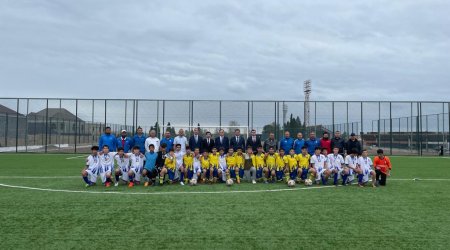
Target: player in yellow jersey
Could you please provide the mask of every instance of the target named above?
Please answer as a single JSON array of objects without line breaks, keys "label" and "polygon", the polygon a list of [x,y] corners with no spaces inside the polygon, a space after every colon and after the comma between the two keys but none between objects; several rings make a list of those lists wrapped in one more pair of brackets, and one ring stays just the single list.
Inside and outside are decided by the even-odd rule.
[{"label": "player in yellow jersey", "polygon": [[210,170],[211,165],[210,162],[209,153],[206,151],[204,151],[200,160],[201,164],[202,172],[201,178],[203,183],[206,183],[207,176]]},{"label": "player in yellow jersey", "polygon": [[235,170],[236,162],[235,164],[234,149],[230,147],[226,156],[226,162],[227,166],[226,173],[226,180],[236,178]]},{"label": "player in yellow jersey", "polygon": [[164,181],[165,174],[168,174],[169,178],[169,184],[173,183],[174,178],[175,174],[176,164],[176,157],[175,159],[174,148],[170,149],[169,153],[166,157],[164,161],[164,165],[160,173],[160,185],[162,185]]},{"label": "player in yellow jersey", "polygon": [[238,147],[237,150],[237,151],[234,155],[235,161],[236,167],[235,165],[236,181],[239,185],[240,183],[241,178],[243,178],[244,174],[244,169],[245,159],[242,148]]},{"label": "player in yellow jersey", "polygon": [[295,151],[294,149],[290,149],[289,154],[290,155],[286,157],[287,159],[287,163],[289,175],[289,179],[295,180],[297,175],[297,171],[298,165],[297,156],[295,155]]},{"label": "player in yellow jersey", "polygon": [[263,169],[264,175],[263,179],[265,183],[269,179],[272,183],[276,182],[276,170],[277,170],[276,166],[276,162],[277,156],[274,151],[274,149],[273,147],[269,147],[269,152],[265,154],[265,161],[266,167]]},{"label": "player in yellow jersey", "polygon": [[283,175],[287,165],[287,158],[285,154],[284,153],[284,149],[280,149],[280,150],[277,155],[276,163],[277,167],[277,179],[278,181],[282,181],[283,179]]},{"label": "player in yellow jersey", "polygon": [[308,148],[305,146],[304,145],[301,149],[301,154],[299,154],[297,155],[298,165],[297,178],[297,182],[303,182],[306,180],[308,173],[308,172],[310,165],[310,159],[311,157],[308,152]]},{"label": "player in yellow jersey", "polygon": [[257,150],[257,152],[255,156],[255,162],[256,174],[256,178],[259,180],[263,178],[263,170],[265,167],[265,154],[263,153],[263,149],[262,147],[258,147]]},{"label": "player in yellow jersey", "polygon": [[[217,153],[217,148],[213,146],[212,151],[209,155],[210,162],[209,181],[212,183],[216,183],[219,176],[219,159],[220,155],[218,151]],[[221,172],[220,175],[221,177]]]},{"label": "player in yellow jersey", "polygon": [[181,169],[185,170],[180,174],[184,175],[184,178],[185,184],[188,184],[191,179],[193,178],[194,170],[194,166],[193,168],[194,162],[194,155],[191,151],[189,147],[190,146],[186,146],[186,153],[183,157],[183,168]]}]

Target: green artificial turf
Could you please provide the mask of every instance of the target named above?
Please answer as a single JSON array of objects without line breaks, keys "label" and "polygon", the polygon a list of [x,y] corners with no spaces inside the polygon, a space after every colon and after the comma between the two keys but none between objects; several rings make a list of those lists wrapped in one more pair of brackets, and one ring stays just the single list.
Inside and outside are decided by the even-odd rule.
[{"label": "green artificial turf", "polygon": [[[86,189],[80,175],[85,158],[65,159],[74,155],[16,154],[0,154],[0,184],[47,189],[59,191],[34,190],[0,186],[0,249],[175,249],[387,249],[449,249],[450,242],[450,158],[392,157],[393,167],[392,176],[386,187],[378,188],[350,186],[346,187],[306,188],[299,185],[290,190],[285,184],[244,184],[228,187],[222,184],[190,186],[177,185],[150,187],[137,186],[131,189],[125,186],[106,188],[99,185]],[[275,192],[264,192],[264,190],[284,190]],[[79,193],[69,193],[64,191],[83,191]],[[231,192],[229,191],[253,191],[257,192]],[[57,177],[53,178],[33,178],[29,177]]]}]

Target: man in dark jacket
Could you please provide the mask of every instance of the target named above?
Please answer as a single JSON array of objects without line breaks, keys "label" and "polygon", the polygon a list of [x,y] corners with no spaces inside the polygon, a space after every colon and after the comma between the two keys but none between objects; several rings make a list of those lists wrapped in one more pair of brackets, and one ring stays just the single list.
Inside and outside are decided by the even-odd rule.
[{"label": "man in dark jacket", "polygon": [[339,148],[339,155],[340,153],[343,157],[344,155],[345,142],[343,138],[341,138],[341,132],[336,130],[334,138],[332,138],[331,143],[331,149],[335,148],[335,147]]},{"label": "man in dark jacket", "polygon": [[206,137],[203,141],[202,147],[205,152],[211,152],[213,147],[215,146],[214,138],[213,140],[211,137],[211,132],[207,131],[209,132],[206,132]]},{"label": "man in dark jacket", "polygon": [[199,134],[198,128],[194,128],[193,131],[193,135],[190,137],[189,142],[189,147],[193,150],[195,150],[195,148],[199,148],[199,149],[202,154],[203,150],[203,139]]},{"label": "man in dark jacket", "polygon": [[353,150],[351,149],[356,149],[358,155],[361,155],[361,145],[359,141],[357,139],[355,133],[351,133],[350,139],[347,142],[346,146],[347,154]]},{"label": "man in dark jacket", "polygon": [[243,136],[241,135],[240,134],[240,129],[236,129],[235,131],[235,135],[230,139],[230,148],[231,146],[234,150],[236,152],[238,148],[245,149],[245,140]]},{"label": "man in dark jacket", "polygon": [[254,153],[256,153],[259,146],[261,146],[261,140],[256,134],[256,130],[254,129],[251,130],[251,135],[247,140],[247,147],[251,146]]},{"label": "man in dark jacket", "polygon": [[215,146],[220,149],[220,148],[224,148],[224,152],[228,152],[229,146],[230,148],[229,142],[229,138],[225,136],[225,133],[223,129],[220,129],[219,132],[219,136],[215,138]]}]

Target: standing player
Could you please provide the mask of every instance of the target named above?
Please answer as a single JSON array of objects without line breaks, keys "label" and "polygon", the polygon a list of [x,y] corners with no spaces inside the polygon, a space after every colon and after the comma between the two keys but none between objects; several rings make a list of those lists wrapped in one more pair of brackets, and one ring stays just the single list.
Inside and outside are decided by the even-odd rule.
[{"label": "standing player", "polygon": [[129,178],[128,179],[128,174],[130,163],[128,154],[125,154],[123,148],[119,147],[117,153],[114,157],[117,167],[115,170],[115,186],[117,187],[119,184],[120,180],[120,176],[122,176],[122,181],[126,183],[128,182]]},{"label": "standing player", "polygon": [[363,148],[361,157],[358,158],[358,164],[362,172],[362,173],[358,174],[358,184],[361,188],[365,186],[363,185],[369,181],[369,177],[372,177],[372,187],[376,187],[376,175],[374,170],[373,169],[373,165],[372,161],[370,157],[368,157],[368,152],[365,148],[364,150]]},{"label": "standing player", "polygon": [[357,165],[358,161],[358,150],[356,149],[352,149],[351,151],[350,149],[350,154],[346,156],[345,161],[345,167],[343,173],[343,181],[342,181],[344,186],[350,183],[354,180],[354,173],[358,174],[361,172]]},{"label": "standing player", "polygon": [[382,149],[378,149],[377,151],[377,155],[374,159],[374,164],[376,171],[376,179],[378,182],[380,186],[385,186],[386,182],[387,176],[390,176],[390,171],[392,168],[391,162],[389,158],[388,157],[384,155],[384,151]]},{"label": "standing player", "polygon": [[129,181],[129,183],[128,187],[132,188],[135,184],[137,185],[139,184],[145,159],[144,155],[140,153],[140,149],[137,145],[132,148],[132,153],[129,155],[131,164],[130,169],[128,173]]},{"label": "standing player", "polygon": [[320,147],[316,147],[314,155],[311,158],[311,169],[310,167],[311,176],[314,176],[316,184],[319,184],[321,179],[323,185],[326,185],[326,181],[328,176],[326,176],[328,168],[328,164],[325,156],[321,154],[321,149]]},{"label": "standing player", "polygon": [[329,164],[329,168],[331,172],[332,175],[333,173],[333,183],[334,185],[338,185],[338,181],[339,177],[344,169],[345,163],[344,159],[340,153],[340,149],[339,145],[335,145],[333,149],[333,153],[329,154],[328,156]]},{"label": "standing player", "polygon": [[154,180],[158,174],[156,166],[156,162],[158,157],[158,153],[155,152],[155,147],[152,143],[149,146],[149,152],[145,152],[145,161],[144,168],[142,172],[142,174],[145,180],[144,186],[146,187],[153,184],[152,180]]},{"label": "standing player", "polygon": [[102,151],[98,154],[100,154],[99,160],[100,158],[100,163],[99,172],[102,182],[106,187],[110,187],[110,186],[112,182],[111,176],[112,178],[112,173],[114,169],[114,157],[116,154],[116,152],[111,152],[109,151],[109,147],[108,145],[104,145]]},{"label": "standing player", "polygon": [[180,144],[181,146],[181,151],[186,152],[187,148],[187,138],[186,138],[184,133],[185,133],[183,129],[180,129],[178,133],[178,136],[175,137],[173,143],[176,144]]},{"label": "standing player", "polygon": [[306,146],[303,146],[301,149],[301,154],[298,154],[297,157],[298,164],[299,168],[298,169],[297,182],[303,182],[306,180],[308,173],[308,172],[310,165],[310,161],[311,157],[308,153],[308,150]]},{"label": "standing player", "polygon": [[82,177],[86,184],[86,187],[89,187],[95,185],[97,179],[97,175],[99,166],[99,159],[98,155],[99,147],[97,146],[92,146],[91,149],[91,155],[88,156],[86,160],[86,164],[83,170],[82,171]]}]

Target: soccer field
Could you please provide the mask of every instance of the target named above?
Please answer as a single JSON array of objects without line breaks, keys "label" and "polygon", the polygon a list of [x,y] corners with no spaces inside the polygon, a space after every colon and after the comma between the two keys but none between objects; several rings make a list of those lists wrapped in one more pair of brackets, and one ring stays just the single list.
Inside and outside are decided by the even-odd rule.
[{"label": "soccer field", "polygon": [[393,248],[448,249],[450,245],[450,158],[392,157],[393,167],[392,176],[386,187],[374,188],[320,186],[288,188],[285,184],[242,184],[229,187],[222,184],[213,185],[185,186],[176,185],[145,188],[141,185],[131,189],[125,186],[111,187],[96,186],[86,189],[80,175],[85,159],[75,155],[18,154],[0,154],[0,196],[1,234],[0,249],[69,249],[137,248],[182,249],[297,249],[301,248],[318,249],[368,249]]}]

